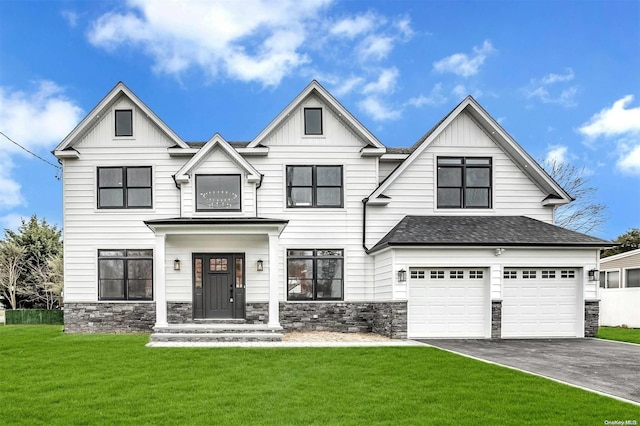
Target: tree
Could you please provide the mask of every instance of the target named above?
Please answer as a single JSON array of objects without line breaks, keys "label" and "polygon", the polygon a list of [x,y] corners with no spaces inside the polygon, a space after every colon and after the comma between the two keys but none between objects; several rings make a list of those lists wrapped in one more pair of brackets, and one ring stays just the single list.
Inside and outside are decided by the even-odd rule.
[{"label": "tree", "polygon": [[21,286],[20,277],[24,271],[24,263],[26,252],[24,248],[10,241],[0,241],[0,293],[9,307],[13,310],[17,309],[18,305],[19,295],[23,294],[24,290]]},{"label": "tree", "polygon": [[629,251],[634,250],[640,248],[640,228],[633,228],[628,231],[618,236],[614,241],[621,244],[620,246],[609,249],[603,251],[602,258]]},{"label": "tree", "polygon": [[54,283],[48,278],[51,271],[48,262],[57,257],[62,255],[61,231],[54,225],[48,224],[45,219],[40,220],[34,215],[28,220],[23,219],[21,225],[17,231],[5,230],[5,236],[4,241],[15,245],[24,249],[23,266],[20,270],[17,282],[19,291],[16,293],[18,305],[23,307],[38,308],[46,308],[50,305],[52,288],[47,289],[48,283]]},{"label": "tree", "polygon": [[54,309],[59,308],[62,304],[63,276],[63,258],[61,254],[55,256],[51,256],[45,261],[39,260],[31,265],[29,265],[31,272],[37,276],[38,280],[34,285],[34,290],[28,294],[27,300],[35,305],[41,306],[46,309]]},{"label": "tree", "polygon": [[578,169],[573,165],[555,160],[544,160],[542,165],[549,175],[571,196],[575,199],[573,202],[557,207],[555,213],[555,224],[559,226],[579,232],[588,233],[600,230],[606,220],[607,208],[604,204],[599,204],[594,200],[598,189],[589,185],[589,180],[585,168]]}]

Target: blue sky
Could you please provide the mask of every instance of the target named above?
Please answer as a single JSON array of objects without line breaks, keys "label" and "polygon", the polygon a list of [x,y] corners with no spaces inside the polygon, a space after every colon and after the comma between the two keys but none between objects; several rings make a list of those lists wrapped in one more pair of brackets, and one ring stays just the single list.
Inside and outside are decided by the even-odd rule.
[{"label": "blue sky", "polygon": [[[410,146],[470,93],[536,160],[553,157],[584,170],[592,185],[598,189],[596,201],[608,205],[607,223],[593,235],[612,239],[631,228],[640,226],[640,3],[636,0],[586,1],[336,1],[324,0],[193,2],[121,1],[32,1],[0,0],[0,131],[51,162],[58,163],[50,152],[119,80],[124,82],[185,141],[204,141],[218,131],[228,140],[252,140],[312,79],[317,79],[387,146]],[[21,218],[36,214],[55,224],[62,225],[61,182],[56,179],[57,169],[23,152],[0,135],[0,228],[15,228]]]}]

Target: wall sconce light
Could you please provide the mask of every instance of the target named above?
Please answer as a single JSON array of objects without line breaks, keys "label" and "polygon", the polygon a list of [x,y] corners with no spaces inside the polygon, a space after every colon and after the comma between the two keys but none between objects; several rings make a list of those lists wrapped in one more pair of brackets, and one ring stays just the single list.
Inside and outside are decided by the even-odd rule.
[{"label": "wall sconce light", "polygon": [[407,278],[407,274],[405,269],[404,268],[398,271],[398,282],[401,283],[405,283]]},{"label": "wall sconce light", "polygon": [[264,263],[262,259],[260,259],[257,261],[256,268],[258,272],[262,272],[264,268]]},{"label": "wall sconce light", "polygon": [[174,270],[176,271],[180,271],[181,269],[181,261],[179,259],[175,259],[174,262]]},{"label": "wall sconce light", "polygon": [[588,271],[588,277],[589,281],[598,281],[599,279],[599,271],[596,269],[592,269]]}]

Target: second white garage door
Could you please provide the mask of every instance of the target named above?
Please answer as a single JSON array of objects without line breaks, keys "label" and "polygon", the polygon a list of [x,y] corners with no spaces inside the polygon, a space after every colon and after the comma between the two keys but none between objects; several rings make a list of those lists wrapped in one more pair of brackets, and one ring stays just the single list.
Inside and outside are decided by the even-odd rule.
[{"label": "second white garage door", "polygon": [[580,290],[579,285],[578,270],[569,268],[551,268],[545,269],[529,268],[517,268],[509,269],[505,268],[503,278],[502,327],[502,338],[551,337],[575,337],[579,335],[578,312]]},{"label": "second white garage door", "polygon": [[408,337],[413,338],[485,338],[488,326],[490,308],[488,302],[488,270],[484,269],[454,268],[411,268],[409,274],[408,319]]}]

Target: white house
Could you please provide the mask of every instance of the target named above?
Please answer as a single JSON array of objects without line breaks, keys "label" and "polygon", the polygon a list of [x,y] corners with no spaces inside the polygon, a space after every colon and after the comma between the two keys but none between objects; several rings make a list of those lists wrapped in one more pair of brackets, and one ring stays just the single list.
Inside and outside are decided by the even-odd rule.
[{"label": "white house", "polygon": [[397,338],[457,337],[461,338],[580,337],[596,334],[598,318],[597,286],[598,250],[608,242],[554,226],[554,208],[572,200],[472,97],[466,98],[411,148],[387,148],[315,80],[311,83],[250,142],[229,142],[217,133],[206,143],[186,143],[125,85],[119,82],[53,151],[63,164],[65,264],[65,330],[69,332],[97,332],[156,331],[157,339],[183,332],[205,333],[213,330],[265,332],[300,330],[372,331]]},{"label": "white house", "polygon": [[640,248],[601,259],[600,263],[601,267],[599,284],[600,283],[599,293],[601,302],[600,317],[600,325],[609,326],[625,326],[635,328],[640,328]]}]

